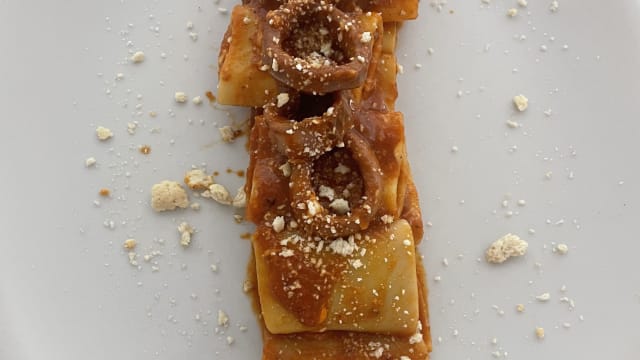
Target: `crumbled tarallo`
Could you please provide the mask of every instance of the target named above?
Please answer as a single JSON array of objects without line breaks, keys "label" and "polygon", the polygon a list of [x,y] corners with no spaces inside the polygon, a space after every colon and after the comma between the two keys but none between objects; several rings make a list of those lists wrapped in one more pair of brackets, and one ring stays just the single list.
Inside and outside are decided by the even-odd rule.
[{"label": "crumbled tarallo", "polygon": [[234,141],[236,137],[236,132],[234,128],[230,126],[223,126],[218,129],[222,138],[224,142],[230,143]]},{"label": "crumbled tarallo", "polygon": [[520,112],[525,111],[528,107],[528,98],[521,94],[519,95],[514,96],[513,100],[514,104],[516,107]]},{"label": "crumbled tarallo", "polygon": [[485,256],[488,263],[501,263],[512,257],[521,256],[525,254],[528,247],[528,243],[517,236],[512,234],[508,234],[492,243],[491,245],[487,250]]},{"label": "crumbled tarallo", "polygon": [[96,136],[97,136],[99,140],[104,141],[110,139],[112,136],[113,138],[113,132],[109,129],[105,127],[100,126],[96,128]]},{"label": "crumbled tarallo", "polygon": [[205,190],[209,188],[214,182],[213,177],[207,174],[201,169],[192,169],[187,172],[184,177],[184,182],[190,189],[198,191]]},{"label": "crumbled tarallo", "polygon": [[179,92],[175,92],[174,97],[175,101],[179,103],[185,103],[187,100],[188,99],[186,94],[183,92],[177,91]]},{"label": "crumbled tarallo", "polygon": [[210,198],[221,204],[226,205],[231,205],[232,201],[231,197],[227,189],[223,185],[214,183],[214,184],[210,185],[208,190],[202,193],[202,197]]},{"label": "crumbled tarallo", "polygon": [[545,332],[544,328],[540,327],[536,327],[535,330],[535,334],[538,339],[543,339],[545,336]]},{"label": "crumbled tarallo", "polygon": [[180,184],[174,181],[168,181],[166,180],[152,186],[151,192],[151,205],[154,210],[159,212],[164,211],[173,210],[177,208],[186,208],[189,204],[188,196],[185,190]]},{"label": "crumbled tarallo", "polygon": [[219,326],[223,326],[225,327],[229,325],[229,318],[227,314],[222,310],[218,310],[217,322]]},{"label": "crumbled tarallo", "polygon": [[183,247],[187,247],[189,246],[191,242],[191,238],[194,231],[193,227],[188,223],[187,222],[184,222],[180,223],[177,229],[180,234],[180,243]]},{"label": "crumbled tarallo", "polygon": [[131,57],[130,60],[134,63],[141,63],[145,60],[145,56],[144,52],[140,51],[136,51]]},{"label": "crumbled tarallo", "polygon": [[125,240],[123,244],[123,247],[128,250],[131,250],[135,248],[137,244],[136,240],[132,238]]}]

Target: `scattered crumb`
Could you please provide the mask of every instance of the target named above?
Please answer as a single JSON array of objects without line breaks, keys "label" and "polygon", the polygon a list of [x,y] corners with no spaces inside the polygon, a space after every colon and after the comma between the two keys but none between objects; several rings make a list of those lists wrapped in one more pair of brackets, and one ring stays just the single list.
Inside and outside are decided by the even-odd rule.
[{"label": "scattered crumb", "polygon": [[559,8],[559,4],[558,1],[555,0],[551,2],[549,8],[550,11],[555,13],[556,12],[557,12]]},{"label": "scattered crumb", "polygon": [[550,171],[549,171],[545,173],[545,177],[548,181],[549,180],[552,178],[553,173]]},{"label": "scattered crumb", "polygon": [[244,189],[244,187],[240,187],[237,191],[236,195],[235,196],[232,201],[232,206],[238,208],[242,208],[246,207],[247,202],[247,198],[246,193]]},{"label": "scattered crumb", "polygon": [[234,343],[235,339],[231,336],[227,336],[226,339],[226,341],[228,345],[232,345]]},{"label": "scattered crumb", "polygon": [[174,98],[176,102],[181,103],[185,103],[187,100],[187,95],[183,92],[177,92],[174,94]]},{"label": "scattered crumb", "polygon": [[543,294],[536,296],[536,298],[538,301],[545,302],[549,301],[551,297],[549,293],[543,293]]},{"label": "scattered crumb", "polygon": [[568,253],[569,249],[567,245],[563,243],[559,243],[561,244],[557,244],[557,247],[556,245],[555,249],[560,255],[564,255]]},{"label": "scattered crumb", "polygon": [[90,157],[85,160],[85,166],[87,167],[91,167],[95,165],[97,161],[94,157]]},{"label": "scattered crumb", "polygon": [[507,122],[506,123],[509,128],[515,129],[520,127],[520,124],[517,122],[513,120],[507,120]]},{"label": "scattered crumb", "polygon": [[237,136],[237,132],[230,126],[223,126],[218,129],[221,135],[224,142],[230,143],[234,141]]},{"label": "scattered crumb", "polygon": [[528,247],[528,243],[517,236],[518,235],[508,234],[492,243],[491,246],[486,250],[485,257],[488,263],[501,263],[505,261],[510,257],[521,256],[525,254]]},{"label": "scattered crumb", "polygon": [[231,197],[227,189],[222,185],[213,183],[209,187],[209,189],[202,193],[202,197],[210,198],[221,204],[226,205],[231,205],[232,201]]},{"label": "scattered crumb", "polygon": [[216,264],[211,264],[210,267],[211,271],[215,273],[216,272],[218,271],[218,268]]},{"label": "scattered crumb", "polygon": [[201,169],[192,169],[185,174],[184,179],[184,183],[191,189],[196,191],[200,191],[208,189],[214,182],[213,176],[208,175]]},{"label": "scattered crumb", "polygon": [[201,206],[200,203],[194,202],[190,204],[190,208],[193,210],[197,211],[200,210]]},{"label": "scattered crumb", "polygon": [[193,227],[189,224],[187,222],[184,222],[180,223],[177,229],[179,231],[180,235],[180,244],[185,247],[189,246],[191,242],[191,237],[194,231]]},{"label": "scattered crumb", "polygon": [[229,322],[229,318],[227,314],[222,310],[218,310],[217,322],[219,326],[228,326]]},{"label": "scattered crumb", "polygon": [[525,311],[525,307],[524,304],[520,304],[516,305],[516,308],[517,312],[521,313]]},{"label": "scattered crumb", "polygon": [[189,32],[189,36],[193,42],[197,41],[198,37],[198,33],[194,32]]},{"label": "scattered crumb", "polygon": [[140,51],[136,51],[130,58],[133,63],[141,63],[145,60],[145,56],[144,52]]},{"label": "scattered crumb", "polygon": [[540,327],[536,327],[535,330],[535,334],[538,339],[543,339],[545,337],[545,333],[544,328]]},{"label": "scattered crumb", "polygon": [[154,210],[160,212],[162,211],[173,210],[177,208],[186,208],[189,204],[188,195],[182,186],[178,182],[166,180],[152,186],[151,193],[151,205]]},{"label": "scattered crumb", "polygon": [[137,255],[135,252],[131,251],[129,252],[128,253],[128,257],[130,265],[134,266],[138,266],[138,263],[136,259]]},{"label": "scattered crumb", "polygon": [[350,211],[349,203],[347,200],[343,199],[334,199],[329,205],[330,208],[336,213],[340,215],[346,214],[346,213]]},{"label": "scattered crumb", "polygon": [[101,188],[99,191],[99,195],[105,197],[111,196],[110,195],[111,193],[109,189],[107,188]]},{"label": "scattered crumb", "polygon": [[193,104],[198,105],[202,104],[202,98],[199,96],[195,96],[192,100]]},{"label": "scattered crumb", "polygon": [[520,7],[527,7],[528,3],[527,4],[527,0],[518,0],[517,2]]},{"label": "scattered crumb", "polygon": [[126,249],[131,250],[135,248],[137,244],[137,242],[135,239],[131,238],[124,241],[123,246]]},{"label": "scattered crumb", "polygon": [[96,129],[96,134],[99,140],[103,141],[107,140],[112,137],[113,137],[113,133],[110,129],[100,126],[97,128]]},{"label": "scattered crumb", "polygon": [[522,207],[526,205],[526,201],[522,199],[517,201],[518,206],[521,206]]},{"label": "scattered crumb", "polygon": [[514,104],[519,111],[521,112],[526,110],[528,106],[528,98],[521,94],[519,95],[514,96],[513,100]]},{"label": "scattered crumb", "polygon": [[510,8],[509,10],[508,8],[507,15],[510,17],[516,17],[518,13],[518,9],[514,8]]}]

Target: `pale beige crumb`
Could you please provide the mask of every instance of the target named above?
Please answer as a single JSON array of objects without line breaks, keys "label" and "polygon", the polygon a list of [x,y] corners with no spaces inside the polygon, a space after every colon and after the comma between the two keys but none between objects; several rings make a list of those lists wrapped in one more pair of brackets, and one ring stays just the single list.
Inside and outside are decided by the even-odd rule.
[{"label": "pale beige crumb", "polygon": [[537,296],[536,295],[536,299],[541,302],[545,302],[549,301],[551,297],[550,293],[543,293]]},{"label": "pale beige crumb", "polygon": [[188,195],[182,186],[178,182],[166,180],[152,186],[151,192],[151,205],[154,210],[159,212],[173,210],[177,208],[186,208],[189,204]]},{"label": "pale beige crumb", "polygon": [[180,244],[184,247],[188,247],[191,243],[191,238],[194,231],[193,227],[188,223],[187,222],[183,222],[181,223],[180,223],[177,229],[180,234]]},{"label": "pale beige crumb", "polygon": [[525,111],[528,107],[528,98],[521,94],[519,95],[514,96],[513,100],[514,104],[516,107],[520,112]]},{"label": "pale beige crumb", "polygon": [[131,250],[135,248],[137,244],[137,242],[135,239],[131,238],[124,241],[123,246],[126,249]]},{"label": "pale beige crumb", "polygon": [[129,252],[128,253],[128,258],[130,265],[134,266],[138,266],[137,258],[137,254],[135,252],[131,251]]},{"label": "pale beige crumb", "polygon": [[544,328],[540,327],[536,327],[535,330],[535,334],[538,339],[543,339],[545,336],[545,332]]},{"label": "pale beige crumb", "polygon": [[90,157],[85,160],[85,166],[87,167],[91,167],[95,165],[97,161],[94,157]]},{"label": "pale beige crumb", "polygon": [[216,264],[211,264],[210,267],[211,271],[215,273],[216,272],[218,271],[218,268]]},{"label": "pale beige crumb", "polygon": [[247,293],[254,289],[254,284],[252,281],[247,279],[243,283],[243,292]]},{"label": "pale beige crumb", "polygon": [[208,189],[214,182],[213,176],[207,174],[201,169],[192,169],[187,172],[184,177],[184,183],[191,189],[196,191],[200,191]]},{"label": "pale beige crumb", "polygon": [[227,189],[223,185],[214,183],[215,184],[210,185],[208,190],[204,191],[201,195],[206,198],[210,198],[219,203],[225,205],[231,205],[232,201],[231,197]]},{"label": "pale beige crumb", "polygon": [[198,105],[202,104],[202,100],[201,96],[194,96],[196,97],[192,98],[192,103],[196,105]]},{"label": "pale beige crumb", "polygon": [[240,187],[237,191],[236,194],[233,199],[232,202],[233,207],[239,208],[243,208],[246,207],[247,203],[247,196],[244,187]]},{"label": "pale beige crumb", "polygon": [[200,203],[194,202],[192,204],[191,202],[190,208],[193,210],[198,211],[202,208],[201,207]]},{"label": "pale beige crumb", "polygon": [[175,92],[174,97],[175,101],[179,103],[185,103],[187,100],[187,95],[183,92],[182,92],[178,91],[180,92]]},{"label": "pale beige crumb", "polygon": [[528,247],[528,243],[517,236],[510,233],[492,243],[490,247],[486,250],[485,257],[487,262],[496,264],[501,263],[512,257],[521,256],[525,254]]},{"label": "pale beige crumb", "polygon": [[521,313],[525,311],[525,307],[524,304],[517,304],[516,307],[517,312]]},{"label": "pale beige crumb", "polygon": [[136,51],[130,58],[133,63],[141,63],[145,60],[145,56],[144,52],[140,51]]},{"label": "pale beige crumb", "polygon": [[517,2],[520,7],[527,7],[528,3],[527,0],[518,0]]},{"label": "pale beige crumb", "polygon": [[235,339],[231,336],[227,336],[226,339],[227,345],[232,345],[235,341]]},{"label": "pale beige crumb", "polygon": [[510,17],[516,17],[518,13],[518,9],[514,8],[510,8],[509,10],[508,8],[507,15]]},{"label": "pale beige crumb", "polygon": [[232,126],[223,126],[218,129],[224,142],[230,143],[234,141],[236,137],[236,133]]},{"label": "pale beige crumb", "polygon": [[555,0],[553,1],[552,1],[549,7],[549,10],[554,13],[558,11],[559,7],[559,2]]},{"label": "pale beige crumb", "polygon": [[110,139],[112,136],[113,138],[113,132],[109,129],[105,127],[100,126],[96,128],[96,134],[99,140],[104,141]]},{"label": "pale beige crumb", "polygon": [[569,249],[567,245],[562,243],[558,244],[557,243],[556,250],[560,255],[565,255],[568,253]]},{"label": "pale beige crumb", "polygon": [[218,310],[217,322],[219,326],[228,326],[229,322],[229,318],[227,314],[222,310]]}]

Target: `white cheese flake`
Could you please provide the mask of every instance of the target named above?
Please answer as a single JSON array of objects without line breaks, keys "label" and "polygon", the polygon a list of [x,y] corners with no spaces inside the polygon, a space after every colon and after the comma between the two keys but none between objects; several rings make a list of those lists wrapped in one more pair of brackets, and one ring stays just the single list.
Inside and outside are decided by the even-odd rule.
[{"label": "white cheese flake", "polygon": [[94,157],[90,157],[85,160],[85,166],[87,167],[91,167],[95,165],[97,161]]},{"label": "white cheese flake", "polygon": [[289,95],[288,93],[281,93],[277,95],[277,107],[280,108],[287,104],[289,101],[290,100]]},{"label": "white cheese flake", "polygon": [[276,216],[273,221],[272,224],[272,226],[275,232],[278,233],[284,230],[285,226],[284,216]]}]

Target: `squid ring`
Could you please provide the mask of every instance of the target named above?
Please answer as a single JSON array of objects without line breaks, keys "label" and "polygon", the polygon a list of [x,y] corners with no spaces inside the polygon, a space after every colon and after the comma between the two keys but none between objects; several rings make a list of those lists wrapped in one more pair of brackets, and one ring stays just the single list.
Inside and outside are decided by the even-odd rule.
[{"label": "squid ring", "polygon": [[[350,93],[346,91],[341,91],[326,96],[333,96],[333,103],[321,115],[308,117],[298,121],[281,114],[281,110],[286,108],[279,109],[275,104],[270,104],[264,107],[264,114],[270,135],[279,148],[280,152],[286,155],[291,159],[315,159],[337,146],[343,146],[345,133],[352,127],[352,114]],[[290,102],[294,103],[301,100],[298,93]],[[306,105],[297,104],[298,108]]]},{"label": "squid ring", "polygon": [[271,75],[280,82],[301,92],[317,94],[324,94],[340,90],[351,89],[362,86],[366,78],[374,40],[373,37],[378,35],[361,31],[357,18],[343,12],[332,4],[307,0],[293,0],[272,11],[267,14],[262,36],[263,54],[263,63],[271,68]]},{"label": "squid ring", "polygon": [[316,235],[327,238],[345,237],[354,234],[367,228],[374,217],[379,207],[379,193],[382,186],[382,174],[379,163],[373,149],[364,137],[354,129],[350,129],[345,136],[345,144],[358,164],[364,183],[364,193],[362,204],[344,214],[338,214],[332,213],[319,203],[318,197],[314,190],[311,177],[313,161],[291,160],[290,197],[292,201],[292,210],[298,223],[311,228],[312,232]]}]

